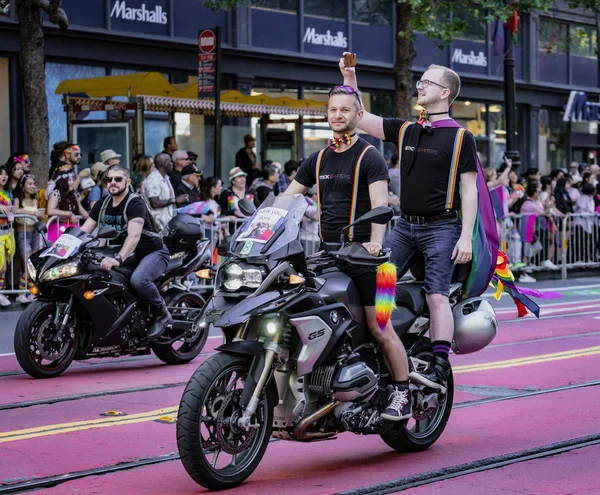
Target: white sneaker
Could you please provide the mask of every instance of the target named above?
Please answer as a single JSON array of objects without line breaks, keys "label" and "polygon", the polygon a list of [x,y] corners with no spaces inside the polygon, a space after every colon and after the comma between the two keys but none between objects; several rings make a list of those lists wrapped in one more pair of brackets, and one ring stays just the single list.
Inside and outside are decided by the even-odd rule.
[{"label": "white sneaker", "polygon": [[0,305],[3,306],[11,306],[12,303],[10,301],[4,294],[0,294]]},{"label": "white sneaker", "polygon": [[553,270],[557,270],[559,267],[555,264],[549,259],[546,260],[542,262],[542,267],[547,268]]},{"label": "white sneaker", "polygon": [[27,296],[30,302],[32,302],[36,300],[36,296],[32,293],[28,293],[30,294],[27,294]]},{"label": "white sneaker", "polygon": [[535,283],[536,281],[537,280],[530,275],[526,273],[524,273],[520,275],[518,281],[521,283]]},{"label": "white sneaker", "polygon": [[30,299],[28,294],[22,293],[24,294],[20,294],[16,299],[16,302],[22,304],[27,304],[31,302],[31,299]]}]

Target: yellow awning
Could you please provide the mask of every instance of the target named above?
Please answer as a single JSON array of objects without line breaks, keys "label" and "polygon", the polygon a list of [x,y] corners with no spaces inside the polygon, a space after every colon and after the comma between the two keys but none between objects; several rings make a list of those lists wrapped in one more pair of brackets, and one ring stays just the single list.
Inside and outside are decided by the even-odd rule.
[{"label": "yellow awning", "polygon": [[[161,74],[157,72],[148,72],[123,75],[92,78],[72,79],[61,82],[55,90],[55,94],[85,94],[93,98],[101,98],[122,96],[131,97],[140,95],[188,99],[197,99],[197,84],[179,84],[173,85]],[[221,92],[221,102],[240,103],[273,107],[298,108],[306,109],[313,108],[324,109],[326,104],[322,102],[310,100],[296,100],[288,97],[272,98],[265,94],[261,94],[249,96],[235,90]]]}]

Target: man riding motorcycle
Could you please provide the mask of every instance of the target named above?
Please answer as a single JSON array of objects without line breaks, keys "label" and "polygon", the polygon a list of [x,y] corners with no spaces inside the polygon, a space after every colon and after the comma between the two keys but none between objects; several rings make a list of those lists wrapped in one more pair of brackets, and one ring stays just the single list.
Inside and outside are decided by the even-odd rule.
[{"label": "man riding motorcycle", "polygon": [[[345,226],[371,209],[380,206],[387,206],[387,186],[389,177],[385,160],[373,146],[357,136],[355,130],[363,114],[362,104],[359,94],[351,88],[337,85],[330,90],[328,104],[328,122],[335,137],[329,141],[329,147],[313,154],[303,162],[294,180],[286,190],[284,195],[305,194],[312,186],[317,185],[321,213],[320,222],[321,242],[339,242],[341,231]],[[364,306],[368,328],[381,347],[385,361],[394,381],[387,389],[388,398],[387,406],[381,417],[389,421],[399,421],[412,417],[408,375],[408,362],[405,348],[388,320],[385,331],[381,331],[377,323],[375,310],[376,268],[351,266],[347,264],[340,264],[339,268],[356,282]],[[386,225],[365,224],[349,230],[347,240],[362,243],[372,256],[378,256],[382,248]]]},{"label": "man riding motorcycle", "polygon": [[82,227],[83,232],[91,233],[98,225],[112,227],[120,233],[119,237],[111,243],[121,247],[117,255],[103,259],[100,266],[107,271],[119,266],[133,254],[139,261],[130,279],[131,286],[142,300],[149,304],[154,318],[147,334],[148,340],[155,340],[162,334],[172,319],[165,302],[154,282],[166,270],[169,259],[169,252],[162,239],[158,234],[144,200],[138,195],[130,191],[130,170],[122,165],[115,165],[108,169],[105,179],[110,195],[95,204],[88,218]]}]

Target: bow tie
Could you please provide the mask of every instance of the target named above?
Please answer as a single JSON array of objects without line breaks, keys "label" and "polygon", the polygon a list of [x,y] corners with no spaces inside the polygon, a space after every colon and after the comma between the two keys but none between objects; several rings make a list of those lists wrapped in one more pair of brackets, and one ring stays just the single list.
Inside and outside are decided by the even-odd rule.
[{"label": "bow tie", "polygon": [[355,136],[356,132],[351,135],[350,135],[346,133],[340,138],[335,138],[335,137],[328,140],[328,146],[334,151],[338,149],[343,143],[347,145],[351,144],[351,138]]}]

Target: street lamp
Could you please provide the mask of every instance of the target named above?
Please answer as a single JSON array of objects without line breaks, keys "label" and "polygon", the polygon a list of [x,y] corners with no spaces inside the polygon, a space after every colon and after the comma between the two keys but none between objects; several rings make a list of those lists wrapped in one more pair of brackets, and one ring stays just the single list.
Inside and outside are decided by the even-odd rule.
[{"label": "street lamp", "polygon": [[[504,85],[506,128],[506,149],[505,156],[512,160],[512,169],[517,170],[521,163],[521,157],[519,152],[516,148],[515,119],[515,63],[513,41],[513,35],[517,28],[517,14],[514,10],[511,22],[504,24],[504,38],[505,44],[504,49]],[[513,0],[505,0],[505,4],[509,5],[513,3]]]}]

